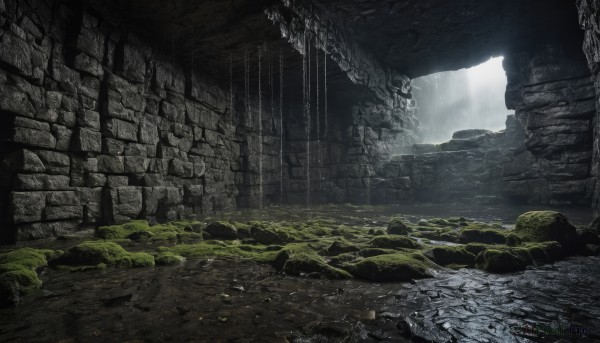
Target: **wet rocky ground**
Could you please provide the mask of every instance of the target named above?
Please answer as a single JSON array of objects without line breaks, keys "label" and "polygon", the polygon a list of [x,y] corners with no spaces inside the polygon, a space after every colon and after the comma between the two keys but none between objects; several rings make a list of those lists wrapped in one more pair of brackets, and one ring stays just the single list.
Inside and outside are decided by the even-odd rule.
[{"label": "wet rocky ground", "polygon": [[[491,274],[471,269],[441,271],[432,279],[419,280],[413,283],[372,283],[353,280],[338,281],[283,276],[273,271],[271,267],[247,261],[220,259],[204,259],[187,262],[184,266],[83,273],[54,272],[44,277],[44,288],[23,301],[19,307],[0,310],[0,341],[31,342],[35,341],[54,342],[163,342],[375,342],[380,341],[409,342],[558,342],[600,342],[600,291],[597,280],[600,273],[600,258],[571,258],[554,264],[507,275]],[[544,331],[564,327],[568,330],[571,324],[586,332],[584,336],[562,332],[558,335],[544,335]],[[541,325],[539,335],[522,329],[527,325]]]},{"label": "wet rocky ground", "polygon": [[[574,257],[556,263],[507,274],[493,274],[474,269],[436,269],[434,277],[410,282],[376,283],[357,280],[332,280],[287,276],[267,265],[241,259],[221,258],[188,259],[185,263],[174,266],[128,269],[113,268],[75,272],[45,268],[40,275],[44,286],[21,300],[19,306],[0,309],[0,341],[15,342],[165,342],[380,342],[600,342],[600,257]],[[397,209],[347,207],[343,209],[329,207],[318,210],[319,216],[376,227],[389,219],[388,212],[399,213]],[[407,216],[469,215],[470,208],[441,209],[432,207],[406,209]],[[524,210],[489,210],[477,220],[503,220],[507,223]],[[564,211],[574,223],[588,223],[592,213]],[[274,209],[270,214],[254,212],[252,220],[279,216]],[[279,215],[292,219],[292,212],[282,210]],[[297,211],[297,218],[306,217],[307,212]]]}]

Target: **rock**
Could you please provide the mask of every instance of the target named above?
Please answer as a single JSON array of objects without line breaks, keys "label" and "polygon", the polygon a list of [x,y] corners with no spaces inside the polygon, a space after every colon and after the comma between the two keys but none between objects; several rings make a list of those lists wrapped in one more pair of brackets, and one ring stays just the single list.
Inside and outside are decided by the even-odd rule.
[{"label": "rock", "polygon": [[237,239],[237,229],[231,224],[227,222],[219,221],[221,222],[212,222],[207,225],[204,231],[208,232],[211,236],[215,238],[230,239]]},{"label": "rock", "polygon": [[598,216],[590,223],[589,228],[591,231],[598,235],[600,235],[600,216]]},{"label": "rock", "polygon": [[374,237],[371,241],[371,245],[378,248],[389,248],[393,249],[404,248],[415,249],[421,246],[414,240],[405,236],[397,235],[385,235],[381,236]]},{"label": "rock", "polygon": [[129,267],[141,267],[154,266],[155,262],[153,256],[143,252],[134,253],[128,252],[119,245],[113,242],[91,241],[87,241],[69,249],[62,258],[56,261],[57,264],[62,264],[78,266],[95,266],[103,264],[107,265]]},{"label": "rock", "polygon": [[355,277],[377,282],[384,282],[407,281],[418,279],[432,277],[432,273],[428,270],[432,267],[421,254],[411,254],[398,253],[394,254],[388,254],[375,256],[366,258],[348,268]]},{"label": "rock", "polygon": [[527,267],[525,262],[509,252],[493,249],[489,249],[479,253],[476,258],[476,266],[477,268],[496,273],[506,273],[524,270]]},{"label": "rock", "polygon": [[465,139],[472,138],[480,136],[487,134],[492,133],[491,131],[482,129],[465,129],[467,130],[462,130],[454,132],[452,138],[455,139]]},{"label": "rock", "polygon": [[85,128],[79,128],[75,133],[72,143],[74,151],[91,152],[102,152],[102,136],[100,132],[93,131]]},{"label": "rock", "polygon": [[388,234],[401,235],[406,235],[412,231],[412,229],[404,224],[399,218],[392,218],[389,223],[387,228],[387,232]]},{"label": "rock", "polygon": [[262,244],[268,245],[275,244],[279,244],[285,242],[289,240],[289,236],[285,232],[277,230],[274,228],[263,227],[259,225],[253,225],[250,229],[250,235],[255,239],[257,243]]},{"label": "rock", "polygon": [[568,253],[573,253],[577,245],[577,237],[576,228],[569,223],[567,218],[561,213],[553,211],[533,211],[522,214],[518,218],[514,229],[514,233],[520,235],[526,240],[537,242],[552,241],[559,242]]},{"label": "rock", "polygon": [[424,255],[432,260],[438,264],[444,266],[468,266],[470,267],[474,265],[476,256],[461,246],[439,246],[441,247],[436,247],[424,253]]},{"label": "rock", "polygon": [[344,253],[355,252],[360,250],[359,248],[347,242],[339,240],[337,240],[330,245],[327,250],[328,255],[332,256],[336,256]]}]

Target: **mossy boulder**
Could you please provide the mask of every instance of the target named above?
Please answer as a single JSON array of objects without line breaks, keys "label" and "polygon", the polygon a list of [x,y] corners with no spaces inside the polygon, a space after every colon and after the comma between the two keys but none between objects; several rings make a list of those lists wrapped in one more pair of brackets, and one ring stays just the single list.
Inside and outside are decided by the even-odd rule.
[{"label": "mossy boulder", "polygon": [[287,247],[278,253],[272,265],[277,269],[291,275],[299,275],[303,273],[321,276],[330,279],[340,279],[351,278],[351,275],[347,271],[331,266],[320,256],[312,249],[305,244],[294,244]]},{"label": "mossy boulder", "polygon": [[488,227],[489,226],[474,224],[476,225],[469,225],[462,229],[459,234],[459,241],[464,244],[471,243],[498,244],[504,244],[513,246],[520,244],[522,240],[518,235],[514,234],[508,230]]},{"label": "mossy boulder", "polygon": [[528,254],[531,261],[534,265],[541,265],[555,262],[560,260],[564,258],[564,253],[561,245],[557,242],[543,242],[541,243],[532,243],[525,245],[524,249],[527,249]]},{"label": "mossy boulder", "polygon": [[268,245],[273,244],[280,244],[292,240],[289,234],[283,230],[279,228],[274,226],[258,225],[252,225],[250,229],[250,235],[254,240],[260,244],[264,244]]},{"label": "mossy boulder", "polygon": [[19,303],[21,297],[41,287],[42,283],[36,272],[37,269],[48,265],[48,261],[60,257],[63,251],[57,251],[45,249],[21,248],[0,254],[0,306],[15,305]]},{"label": "mossy boulder", "polygon": [[374,237],[371,241],[371,245],[378,248],[384,248],[395,249],[402,248],[413,249],[417,249],[421,246],[414,240],[408,237],[400,235],[385,235],[383,236],[378,236]]},{"label": "mossy boulder", "polygon": [[475,263],[476,255],[469,251],[463,246],[440,246],[429,250],[424,253],[424,255],[440,265],[445,266],[460,267],[465,266],[472,267]]},{"label": "mossy boulder", "polygon": [[475,266],[479,269],[495,273],[505,273],[525,270],[527,263],[509,251],[507,251],[492,249],[488,249],[479,253],[476,258],[476,262]]},{"label": "mossy boulder", "polygon": [[217,222],[212,222],[208,224],[204,230],[212,236],[210,237],[221,239],[237,239],[237,231],[236,227],[232,224],[228,222],[222,221],[215,221]]},{"label": "mossy boulder", "polygon": [[327,249],[327,254],[330,256],[334,256],[339,255],[344,253],[355,252],[361,249],[358,247],[346,241],[342,240],[337,240],[331,244]]},{"label": "mossy boulder", "polygon": [[115,239],[124,239],[133,234],[140,232],[150,232],[150,227],[149,223],[145,220],[135,220],[130,222],[118,225],[104,226],[96,228],[96,236],[99,238],[112,240]]},{"label": "mossy boulder", "polygon": [[425,257],[417,253],[409,254],[401,253],[397,253],[380,255],[366,258],[354,264],[347,266],[348,269],[355,277],[372,281],[379,282],[409,281],[411,280],[432,277],[430,270],[432,266]]},{"label": "mossy boulder", "polygon": [[400,218],[396,217],[392,218],[388,224],[387,231],[388,234],[399,235],[405,235],[409,234],[412,230],[409,226],[405,225]]},{"label": "mossy boulder", "polygon": [[185,258],[182,256],[167,251],[165,252],[161,252],[157,254],[154,258],[156,264],[159,265],[172,265],[182,263],[185,261]]},{"label": "mossy boulder", "polygon": [[569,223],[567,218],[561,213],[554,211],[533,211],[522,214],[518,218],[514,229],[514,233],[520,236],[526,241],[537,242],[554,241],[559,242],[565,251],[570,254],[574,253],[577,248],[578,243],[578,239],[575,227]]},{"label": "mossy boulder", "polygon": [[155,261],[152,255],[141,252],[129,252],[119,245],[113,242],[99,241],[88,241],[71,248],[67,251],[63,257],[57,260],[57,264],[61,264],[73,266],[90,266],[105,265],[129,267],[141,267],[154,266]]}]

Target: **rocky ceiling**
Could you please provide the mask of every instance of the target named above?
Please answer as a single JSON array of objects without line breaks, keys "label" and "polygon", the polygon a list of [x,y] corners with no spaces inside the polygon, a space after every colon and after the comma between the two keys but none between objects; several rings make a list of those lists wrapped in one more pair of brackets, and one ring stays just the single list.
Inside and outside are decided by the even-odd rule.
[{"label": "rocky ceiling", "polygon": [[[317,0],[316,4],[330,13],[358,42],[383,62],[406,74],[412,78],[441,71],[458,69],[475,65],[512,49],[516,49],[558,38],[566,38],[581,46],[582,33],[578,29],[576,8],[573,0]],[[156,44],[161,44],[166,52],[184,58],[187,62],[202,61],[202,65],[216,74],[227,72],[229,57],[234,55],[236,72],[243,72],[243,49],[264,44],[272,51],[284,51],[287,69],[301,69],[301,58],[281,37],[280,31],[267,19],[263,9],[277,4],[279,0],[111,0],[95,2],[103,10],[117,10],[125,15],[133,31]]]},{"label": "rocky ceiling", "polygon": [[519,49],[532,44],[542,44],[549,40],[566,38],[577,43],[581,48],[583,33],[579,31],[575,1],[571,0],[318,0],[320,5],[336,15],[339,21],[348,28],[361,45],[371,51],[382,61],[405,73],[412,78],[441,71],[454,70],[479,64],[491,57],[500,55],[512,49]]}]

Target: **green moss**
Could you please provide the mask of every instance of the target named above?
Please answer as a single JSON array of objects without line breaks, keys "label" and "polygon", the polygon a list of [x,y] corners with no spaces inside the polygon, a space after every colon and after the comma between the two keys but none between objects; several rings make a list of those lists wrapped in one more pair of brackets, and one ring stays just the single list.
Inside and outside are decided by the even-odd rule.
[{"label": "green moss", "polygon": [[245,245],[235,241],[227,243],[220,241],[205,241],[200,243],[190,244],[183,244],[170,247],[163,247],[159,248],[159,252],[168,252],[185,257],[193,258],[206,257],[235,257],[249,259],[259,262],[271,262],[275,257],[278,251],[272,251],[269,247],[262,245]]},{"label": "green moss", "polygon": [[327,249],[327,253],[329,256],[333,256],[345,253],[354,252],[355,252],[361,249],[357,246],[344,240],[335,240]]},{"label": "green moss", "polygon": [[374,256],[366,258],[354,264],[346,266],[347,268],[355,277],[378,282],[395,281],[407,281],[415,279],[426,278],[432,276],[429,269],[433,267],[422,255],[416,253],[412,254],[398,253]]},{"label": "green moss", "polygon": [[463,246],[440,246],[432,249],[426,252],[425,251],[425,255],[438,264],[444,266],[448,266],[452,265],[456,267],[461,266],[467,266],[472,267],[475,263],[475,257],[477,256],[468,250]]},{"label": "green moss", "polygon": [[167,252],[162,252],[157,254],[154,258],[155,261],[157,265],[172,265],[181,263],[185,261],[185,259],[183,256],[177,255],[171,252],[165,251]]},{"label": "green moss", "polygon": [[397,217],[392,217],[394,218],[391,218],[388,224],[387,231],[388,234],[402,235],[406,235],[412,231],[412,229],[408,226],[404,224],[401,218]]},{"label": "green moss", "polygon": [[494,228],[489,225],[482,224],[471,224],[462,229],[459,234],[459,241],[462,243],[473,243],[496,244],[517,245],[521,243],[521,239],[516,235],[508,230]]},{"label": "green moss", "polygon": [[228,222],[224,221],[218,221],[209,223],[204,230],[214,238],[227,239],[237,239],[237,231],[236,227],[232,224]]},{"label": "green moss", "polygon": [[518,218],[515,227],[514,232],[526,241],[536,242],[555,241],[559,242],[565,249],[570,250],[574,249],[577,243],[577,235],[575,227],[571,225],[563,214],[553,211],[533,211],[522,214]]},{"label": "green moss", "polygon": [[128,252],[119,245],[113,242],[99,241],[87,241],[69,249],[65,255],[57,263],[74,266],[95,266],[100,264],[104,264],[114,266],[137,267],[154,266],[154,258],[149,254],[140,252],[138,253],[132,253]]},{"label": "green moss", "polygon": [[0,254],[0,305],[6,305],[17,304],[22,296],[27,294],[41,286],[42,282],[37,276],[36,269],[44,267],[48,265],[48,260],[54,259],[62,255],[62,251],[55,251],[46,249],[20,248]]},{"label": "green moss", "polygon": [[325,261],[323,257],[319,256],[316,251],[307,244],[300,243],[298,244],[290,244],[277,254],[273,264],[276,269],[281,270],[288,274],[295,275],[299,275],[302,273],[317,274],[326,278],[333,279],[341,279],[350,278],[351,276],[347,271],[331,266]]},{"label": "green moss", "polygon": [[479,253],[476,258],[476,266],[477,268],[496,273],[504,273],[524,270],[526,267],[526,262],[509,251],[492,249],[488,249]]},{"label": "green moss", "polygon": [[180,221],[150,226],[146,220],[136,220],[118,225],[104,226],[96,228],[96,237],[114,241],[128,239],[134,241],[139,241],[150,240],[154,241],[177,240],[186,238],[193,239],[202,238],[200,224],[196,222],[186,222]]},{"label": "green moss", "polygon": [[371,245],[378,248],[388,248],[395,249],[400,248],[417,249],[421,246],[414,240],[405,236],[397,235],[386,235],[384,236],[378,236],[372,239]]}]

